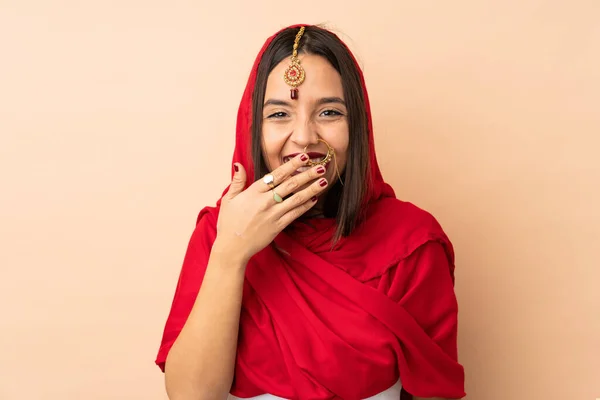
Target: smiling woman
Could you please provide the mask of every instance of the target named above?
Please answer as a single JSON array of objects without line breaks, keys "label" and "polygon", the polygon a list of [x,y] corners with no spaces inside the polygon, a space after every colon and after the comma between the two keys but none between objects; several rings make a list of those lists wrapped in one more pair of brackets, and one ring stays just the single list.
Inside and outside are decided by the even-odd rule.
[{"label": "smiling woman", "polygon": [[205,207],[200,214],[186,254],[156,361],[166,375],[167,392],[172,399],[284,399],[374,399],[383,400],[417,398],[463,398],[464,394],[464,371],[457,359],[457,303],[454,291],[454,252],[450,241],[431,213],[396,198],[393,189],[383,180],[375,154],[369,101],[362,73],[348,48],[331,32],[316,26],[290,26],[269,38],[256,59],[238,111],[233,179],[216,207]]},{"label": "smiling woman", "polygon": [[[265,101],[262,112],[263,118],[260,133],[262,147],[256,156],[264,158],[266,170],[257,169],[256,174],[261,175],[277,168],[305,150],[313,163],[323,163],[331,147],[336,160],[329,160],[323,165],[326,170],[324,177],[331,182],[335,182],[335,177],[343,174],[346,166],[349,137],[347,110],[344,99],[342,82],[339,74],[324,57],[311,54],[299,57],[307,76],[302,88],[302,95],[295,100],[282,100],[289,96],[289,87],[281,78],[288,63],[282,60],[269,75],[266,86]],[[315,211],[321,211],[326,190],[320,196],[321,201],[315,206],[311,215],[315,215]],[[298,171],[302,171],[308,167],[302,167]]]},{"label": "smiling woman", "polygon": [[[334,241],[350,233],[360,218],[359,211],[365,198],[369,156],[368,134],[369,128],[366,113],[366,101],[361,74],[352,55],[344,44],[336,36],[325,30],[314,27],[306,27],[298,42],[297,58],[291,53],[299,33],[297,29],[284,30],[274,38],[271,44],[265,51],[257,70],[256,87],[266,89],[253,91],[252,100],[252,147],[253,163],[256,167],[254,177],[258,179],[281,163],[277,155],[264,150],[282,146],[283,155],[287,156],[308,150],[310,157],[319,158],[328,150],[327,143],[333,148],[335,156],[333,165],[328,165],[326,177],[333,183],[329,196],[321,196],[319,202],[307,215],[311,216],[318,215],[336,219],[336,231]],[[291,84],[286,78],[292,65],[303,76],[301,85]],[[351,172],[342,175],[347,168]]]}]

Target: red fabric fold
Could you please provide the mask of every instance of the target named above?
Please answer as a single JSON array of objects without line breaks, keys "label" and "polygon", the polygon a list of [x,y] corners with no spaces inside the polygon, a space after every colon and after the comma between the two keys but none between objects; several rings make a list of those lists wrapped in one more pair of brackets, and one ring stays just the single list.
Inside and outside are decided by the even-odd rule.
[{"label": "red fabric fold", "polygon": [[[404,388],[417,397],[464,398],[464,371],[457,359],[457,304],[454,292],[454,252],[451,242],[433,216],[411,204],[397,199],[391,187],[384,182],[376,160],[370,114],[369,125],[371,171],[365,203],[366,219],[351,236],[344,238],[331,251],[331,240],[335,227],[334,219],[314,219],[307,222],[297,222],[280,234],[271,245],[255,255],[248,263],[244,288],[238,348],[232,394],[243,398],[268,393],[288,399],[364,399],[390,388],[400,377]],[[188,247],[156,362],[163,370],[167,354],[186,321],[201,285],[215,235],[219,208],[218,202],[216,207],[206,207],[200,213]],[[250,152],[251,97],[259,61],[274,36],[265,43],[254,64],[238,113],[234,162],[242,163],[250,177],[254,175]],[[361,73],[362,84],[369,111],[368,97]]]}]

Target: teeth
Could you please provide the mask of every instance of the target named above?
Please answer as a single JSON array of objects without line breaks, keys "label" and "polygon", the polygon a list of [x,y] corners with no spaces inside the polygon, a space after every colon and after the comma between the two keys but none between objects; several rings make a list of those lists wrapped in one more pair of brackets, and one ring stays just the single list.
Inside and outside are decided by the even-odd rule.
[{"label": "teeth", "polygon": [[[323,158],[311,158],[310,161],[314,163],[318,163],[324,160],[324,156]],[[294,157],[284,157],[283,162],[285,163],[291,160]]]}]

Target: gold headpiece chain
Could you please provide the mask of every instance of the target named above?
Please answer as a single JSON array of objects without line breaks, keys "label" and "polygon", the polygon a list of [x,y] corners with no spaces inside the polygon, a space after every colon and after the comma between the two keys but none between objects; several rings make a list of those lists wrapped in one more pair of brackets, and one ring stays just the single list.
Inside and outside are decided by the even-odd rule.
[{"label": "gold headpiece chain", "polygon": [[293,51],[291,59],[291,63],[285,71],[284,76],[284,80],[288,85],[292,87],[291,92],[291,99],[294,100],[298,98],[298,86],[302,84],[305,79],[305,72],[300,63],[297,56],[298,50],[299,42],[306,28],[302,26],[296,36],[293,47]]}]

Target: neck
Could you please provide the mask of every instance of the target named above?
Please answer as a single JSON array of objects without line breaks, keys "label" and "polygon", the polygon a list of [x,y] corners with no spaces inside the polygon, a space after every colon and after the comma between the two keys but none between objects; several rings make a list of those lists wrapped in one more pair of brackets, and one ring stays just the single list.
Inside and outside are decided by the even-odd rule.
[{"label": "neck", "polygon": [[316,204],[308,211],[307,211],[306,215],[315,218],[323,218],[324,216],[325,201],[327,196],[330,193],[324,193],[326,194],[318,198],[317,204]]},{"label": "neck", "polygon": [[315,206],[304,214],[305,217],[308,218],[324,218],[324,213],[322,209]]}]

